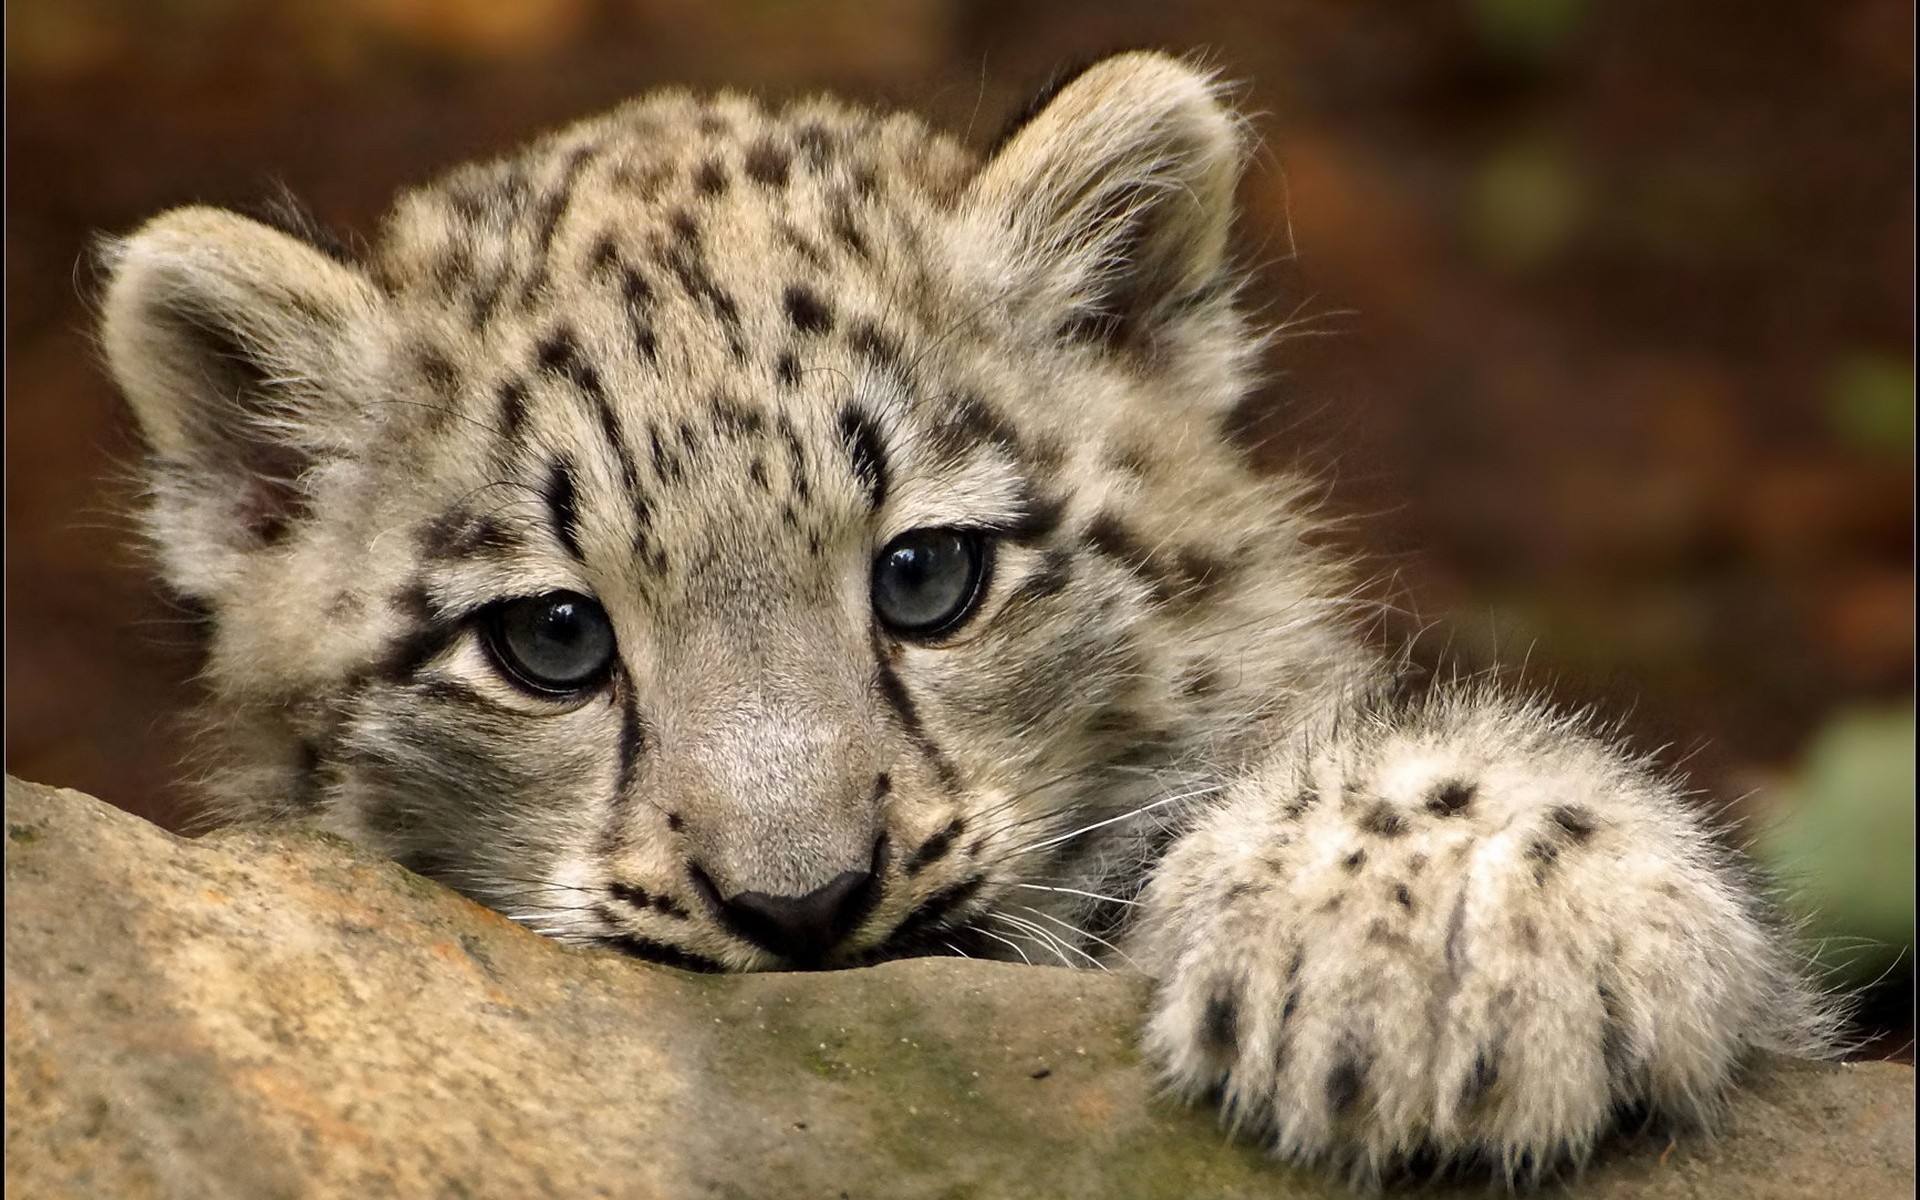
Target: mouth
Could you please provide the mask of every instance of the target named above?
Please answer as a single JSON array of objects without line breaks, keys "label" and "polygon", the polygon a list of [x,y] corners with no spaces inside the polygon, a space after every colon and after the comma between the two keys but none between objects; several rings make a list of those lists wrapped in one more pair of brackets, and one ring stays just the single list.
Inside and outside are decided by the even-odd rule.
[{"label": "mouth", "polygon": [[[761,956],[767,965],[756,965],[746,970],[827,971],[859,968],[902,959],[925,957],[995,957],[992,937],[973,927],[985,914],[976,902],[987,882],[984,877],[970,877],[949,885],[923,899],[878,942],[861,949],[842,944],[825,947],[796,947],[797,953]],[[667,942],[625,932],[600,934],[597,941],[624,954],[650,963],[703,973],[732,973],[736,971],[717,959]]]}]

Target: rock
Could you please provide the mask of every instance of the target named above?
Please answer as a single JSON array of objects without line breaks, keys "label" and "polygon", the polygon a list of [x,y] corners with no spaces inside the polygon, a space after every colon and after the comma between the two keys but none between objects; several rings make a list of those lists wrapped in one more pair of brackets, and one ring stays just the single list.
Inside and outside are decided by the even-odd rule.
[{"label": "rock", "polygon": [[[1347,1191],[1227,1139],[1210,1116],[1158,1101],[1132,1042],[1147,990],[1140,977],[945,959],[834,973],[694,976],[540,938],[438,886],[322,834],[229,832],[184,841],[86,796],[8,779],[5,810],[6,1188],[20,1197],[848,1197],[1336,1197]],[[1616,1145],[1572,1190],[1590,1196],[1893,1197],[1912,1193],[1914,1077],[1907,1066],[1835,1066],[1780,1060],[1758,1069],[1718,1138]]]}]

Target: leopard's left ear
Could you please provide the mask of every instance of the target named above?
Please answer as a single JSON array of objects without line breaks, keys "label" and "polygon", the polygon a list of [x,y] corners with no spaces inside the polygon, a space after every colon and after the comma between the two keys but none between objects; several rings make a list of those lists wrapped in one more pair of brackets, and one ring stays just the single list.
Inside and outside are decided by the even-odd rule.
[{"label": "leopard's left ear", "polygon": [[1012,134],[975,176],[961,200],[964,269],[987,272],[985,283],[1052,323],[1059,335],[1121,346],[1151,340],[1160,327],[1194,298],[1215,288],[1223,273],[1244,144],[1241,119],[1220,101],[1220,85],[1211,75],[1161,53],[1131,52],[1103,60],[1067,82]]}]

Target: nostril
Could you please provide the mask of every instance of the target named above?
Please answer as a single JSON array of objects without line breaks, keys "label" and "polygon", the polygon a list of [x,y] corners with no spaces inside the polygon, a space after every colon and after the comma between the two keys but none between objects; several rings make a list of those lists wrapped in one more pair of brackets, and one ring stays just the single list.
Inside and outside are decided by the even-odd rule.
[{"label": "nostril", "polygon": [[798,965],[814,966],[859,923],[877,900],[876,875],[870,871],[848,871],[804,896],[782,896],[749,890],[719,901],[721,919],[739,936]]}]

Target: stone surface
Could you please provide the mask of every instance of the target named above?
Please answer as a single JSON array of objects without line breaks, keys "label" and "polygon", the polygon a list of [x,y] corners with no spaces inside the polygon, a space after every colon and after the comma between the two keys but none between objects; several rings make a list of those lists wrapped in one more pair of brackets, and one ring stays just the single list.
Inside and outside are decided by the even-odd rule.
[{"label": "stone surface", "polygon": [[[1227,1139],[1209,1116],[1159,1102],[1131,1045],[1146,989],[1137,976],[928,959],[834,974],[700,977],[550,942],[403,870],[322,835],[227,833],[187,842],[85,796],[8,779],[5,817],[6,1189],[26,1197],[788,1197],[1332,1197],[1348,1193]],[[1894,1197],[1911,1195],[1914,1176],[1914,1081],[1910,1068],[1884,1064],[1837,1067],[1779,1060],[1759,1069],[1718,1138],[1619,1145],[1570,1189],[1584,1196]]]}]

